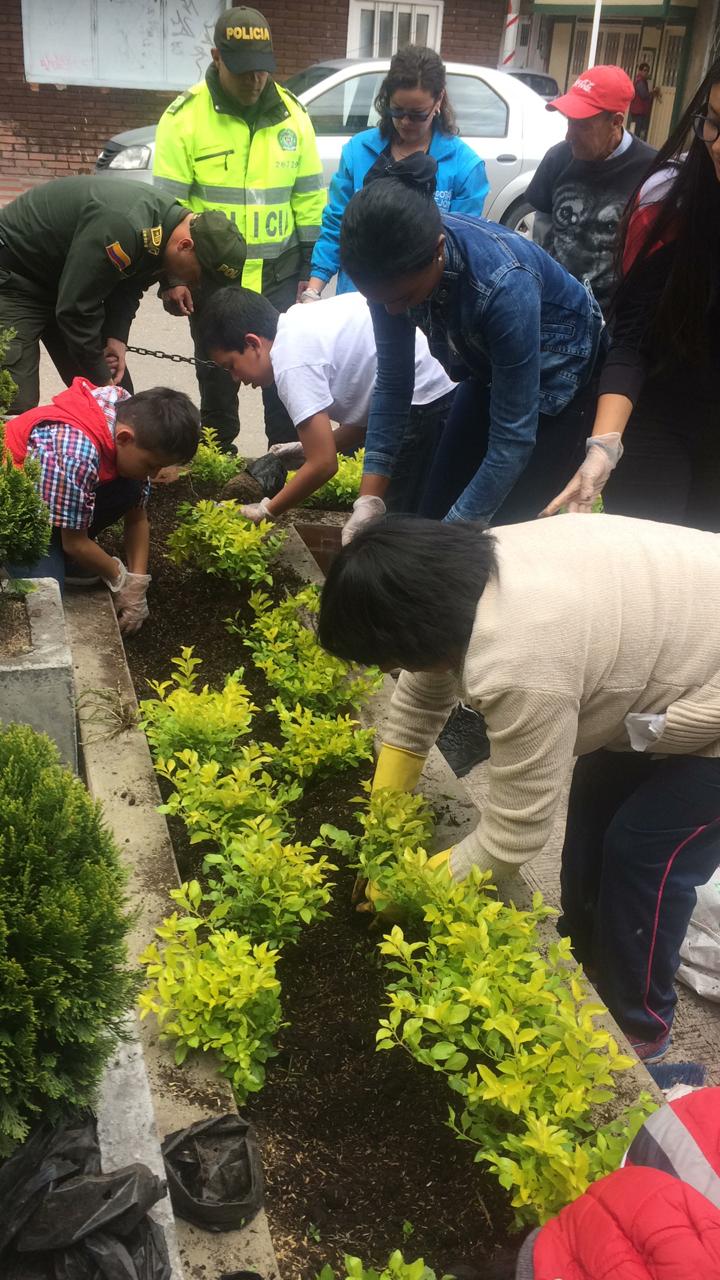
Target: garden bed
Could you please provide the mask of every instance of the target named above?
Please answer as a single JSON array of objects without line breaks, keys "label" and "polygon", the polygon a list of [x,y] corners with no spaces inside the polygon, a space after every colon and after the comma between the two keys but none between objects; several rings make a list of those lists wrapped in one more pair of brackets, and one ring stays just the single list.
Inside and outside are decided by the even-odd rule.
[{"label": "garden bed", "polygon": [[[501,1188],[473,1160],[474,1148],[457,1140],[446,1126],[448,1095],[444,1078],[429,1073],[402,1052],[376,1054],[375,1036],[384,1000],[384,983],[376,936],[368,935],[367,917],[357,916],[349,903],[354,874],[342,869],[336,875],[330,918],[305,930],[297,944],[286,947],[278,968],[286,1026],[279,1035],[279,1055],[268,1063],[266,1087],[242,1109],[257,1123],[267,1178],[266,1207],[280,1267],[287,1280],[313,1280],[325,1261],[337,1266],[346,1251],[379,1262],[400,1244],[411,1258],[420,1255],[441,1274],[454,1262],[465,1261],[478,1267],[507,1242],[511,1214]],[[202,661],[199,677],[217,689],[235,666],[244,666],[244,682],[261,708],[273,695],[237,635],[228,634],[223,620],[236,613],[249,622],[249,592],[172,563],[165,554],[166,539],[176,526],[178,503],[209,495],[208,488],[185,480],[153,494],[152,617],[141,633],[127,643],[127,657],[139,699],[149,696],[148,681],[168,679],[172,659],[191,644]],[[308,788],[292,809],[297,839],[312,841],[324,821],[353,830],[355,811],[352,801],[370,768],[340,774]],[[182,878],[197,874],[203,846],[190,846],[182,822],[171,818],[171,831]],[[273,570],[273,595],[299,586],[286,571]],[[255,718],[257,736],[273,740],[272,716]]]}]

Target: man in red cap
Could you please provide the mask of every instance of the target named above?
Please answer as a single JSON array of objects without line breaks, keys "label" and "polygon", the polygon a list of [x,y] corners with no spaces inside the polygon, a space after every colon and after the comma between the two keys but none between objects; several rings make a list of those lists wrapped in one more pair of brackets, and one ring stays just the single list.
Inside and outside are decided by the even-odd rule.
[{"label": "man in red cap", "polygon": [[621,67],[611,65],[594,67],[583,72],[566,93],[549,103],[547,109],[561,112],[568,120],[566,140],[548,150],[527,190],[527,199],[536,211],[533,237],[576,278],[590,285],[603,311],[607,306],[615,284],[614,255],[617,226],[629,198],[642,181],[655,155],[654,149],[628,132],[623,123],[634,94],[633,82]]}]

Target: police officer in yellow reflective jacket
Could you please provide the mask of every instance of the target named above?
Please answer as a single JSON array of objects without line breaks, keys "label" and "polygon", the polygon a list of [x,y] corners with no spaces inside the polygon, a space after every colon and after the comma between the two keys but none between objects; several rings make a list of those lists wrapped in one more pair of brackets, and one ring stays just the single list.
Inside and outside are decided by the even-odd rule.
[{"label": "police officer in yellow reflective jacket", "polygon": [[[220,209],[235,222],[248,244],[242,284],[263,293],[281,311],[295,302],[298,282],[308,277],[313,246],[319,233],[326,194],[313,128],[305,109],[291,93],[272,80],[275,63],[269,26],[262,14],[251,8],[231,8],[221,15],[215,27],[212,61],[204,81],[191,87],[172,102],[159,122],[156,138],[154,184],[194,210]],[[199,374],[203,423],[214,428],[224,449],[231,448],[239,427],[236,386],[223,370],[210,369]],[[167,310],[189,316],[198,355],[197,322],[203,307],[203,294],[169,278],[163,297]],[[297,438],[295,432],[274,388],[264,392],[266,433],[270,444]]]}]

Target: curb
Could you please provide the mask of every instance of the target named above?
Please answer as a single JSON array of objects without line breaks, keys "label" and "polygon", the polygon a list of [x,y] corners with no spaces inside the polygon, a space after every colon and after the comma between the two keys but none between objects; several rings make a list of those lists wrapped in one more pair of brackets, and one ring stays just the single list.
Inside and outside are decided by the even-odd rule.
[{"label": "curb", "polygon": [[[113,832],[130,875],[129,899],[138,916],[128,944],[132,963],[154,938],[154,927],[168,911],[168,891],[180,883],[165,817],[156,811],[161,800],[145,734],[135,726],[123,728],[129,714],[137,713],[137,703],[109,593],[92,592],[67,595],[65,602],[66,620],[74,664],[77,695],[103,691],[106,700],[93,706],[91,696],[83,698],[79,710],[79,733],[86,784],[94,799],[102,803],[106,822]],[[178,1067],[153,1024],[133,1018],[133,1040],[122,1048],[110,1066],[102,1088],[99,1121],[104,1138],[103,1157],[110,1169],[138,1157],[159,1172],[163,1169],[159,1142],[169,1133],[211,1116],[238,1110],[229,1083],[217,1074],[212,1060],[198,1055]],[[213,1235],[173,1217],[168,1198],[153,1212],[164,1224],[173,1266],[173,1280],[213,1280],[226,1272],[245,1269],[256,1271],[266,1280],[281,1280],[264,1209],[245,1229]]]}]

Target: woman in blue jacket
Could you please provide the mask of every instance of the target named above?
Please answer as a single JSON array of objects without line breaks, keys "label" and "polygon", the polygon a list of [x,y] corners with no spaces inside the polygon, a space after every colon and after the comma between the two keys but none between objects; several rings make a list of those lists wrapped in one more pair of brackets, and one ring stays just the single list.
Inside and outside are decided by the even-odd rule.
[{"label": "woman in blue jacket", "polygon": [[[605,346],[600,308],[590,292],[537,245],[505,227],[476,218],[440,212],[432,197],[434,175],[431,157],[414,156],[356,194],[345,212],[341,242],[342,265],[371,304],[377,351],[377,375],[366,435],[364,471],[360,494],[343,535],[346,542],[361,523],[384,512],[383,497],[404,430],[413,392],[415,326],[425,331],[432,352],[459,386],[451,414],[434,458],[420,514],[433,518],[511,523],[535,517],[554,493],[565,462],[583,450],[594,415],[599,357]],[[617,449],[616,438],[594,437],[590,448]]]},{"label": "woman in blue jacket", "polygon": [[[437,163],[436,202],[442,210],[480,216],[489,189],[483,160],[457,136],[454,114],[447,96],[445,66],[434,49],[411,45],[395,54],[375,102],[380,117],[379,126],[356,134],[343,148],[339,167],[331,184],[320,235],[313,252],[310,277],[302,301],[318,300],[324,287],[340,268],[340,228],[344,211],[353,194],[361,189],[369,172],[418,152],[428,153]],[[337,293],[352,291],[355,287],[347,275],[340,270]]]}]

